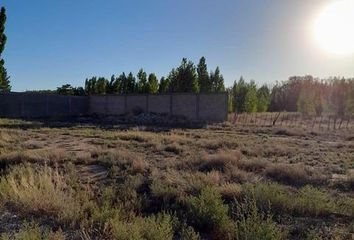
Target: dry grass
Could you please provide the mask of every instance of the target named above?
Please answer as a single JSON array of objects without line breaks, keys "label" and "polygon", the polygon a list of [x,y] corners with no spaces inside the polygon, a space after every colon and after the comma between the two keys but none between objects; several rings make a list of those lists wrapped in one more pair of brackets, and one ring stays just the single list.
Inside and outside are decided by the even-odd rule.
[{"label": "dry grass", "polygon": [[301,164],[291,164],[280,163],[276,164],[272,164],[268,166],[265,170],[265,175],[270,178],[276,181],[295,186],[303,186],[307,184],[311,184],[316,185],[325,184],[327,180],[326,177],[316,172],[310,168],[305,166]]},{"label": "dry grass", "polygon": [[[0,204],[2,210],[38,223],[40,229],[61,229],[69,239],[198,239],[246,239],[258,239],[263,231],[274,239],[282,234],[284,229],[289,232],[288,239],[303,239],[312,228],[321,236],[335,236],[335,231],[353,232],[350,222],[354,216],[353,187],[353,162],[354,144],[346,139],[350,134],[342,135],[338,133],[312,134],[305,131],[297,134],[286,128],[282,131],[266,128],[247,127],[239,128],[229,124],[218,124],[199,129],[166,129],[155,131],[142,127],[105,130],[89,126],[55,128],[15,129],[1,129],[0,140]],[[16,228],[8,230],[11,224],[0,214],[0,234],[10,230],[15,234],[23,222],[15,223]],[[234,215],[232,207],[236,201],[242,205],[243,216]],[[245,200],[253,198],[257,206],[243,204]],[[203,224],[211,224],[211,229],[203,228]],[[298,226],[300,220],[303,224]]]},{"label": "dry grass", "polygon": [[73,217],[77,209],[79,209],[79,204],[76,200],[74,191],[67,183],[65,177],[55,170],[49,167],[41,167],[37,169],[30,166],[19,166],[12,169],[8,175],[0,181],[0,198],[6,203],[10,203],[21,211],[40,214],[54,215],[65,219]]}]

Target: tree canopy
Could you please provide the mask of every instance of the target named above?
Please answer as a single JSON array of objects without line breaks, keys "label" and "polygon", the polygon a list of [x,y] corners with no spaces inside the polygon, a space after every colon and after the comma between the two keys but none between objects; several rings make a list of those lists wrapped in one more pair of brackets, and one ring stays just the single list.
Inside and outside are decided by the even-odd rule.
[{"label": "tree canopy", "polygon": [[0,92],[6,92],[11,90],[10,79],[10,78],[7,73],[7,71],[4,65],[5,65],[5,61],[3,58],[2,54],[5,48],[5,45],[7,41],[7,37],[5,34],[5,25],[7,17],[6,16],[6,11],[4,7],[1,7],[0,14]]}]

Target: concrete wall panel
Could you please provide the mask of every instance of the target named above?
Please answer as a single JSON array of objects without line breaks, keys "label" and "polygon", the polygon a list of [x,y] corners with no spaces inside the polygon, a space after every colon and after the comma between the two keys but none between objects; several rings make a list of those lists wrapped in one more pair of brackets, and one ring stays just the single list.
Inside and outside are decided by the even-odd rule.
[{"label": "concrete wall panel", "polygon": [[216,122],[224,121],[227,119],[227,115],[228,111],[227,106],[228,103],[227,94],[200,94],[199,97],[199,120],[201,121]]},{"label": "concrete wall panel", "polygon": [[126,104],[127,108],[126,111],[129,112],[133,111],[134,109],[138,108],[144,111],[145,113],[147,110],[147,95],[127,95],[126,98]]},{"label": "concrete wall panel", "polygon": [[125,113],[125,96],[106,96],[106,114],[111,115],[120,115]]},{"label": "concrete wall panel", "polygon": [[194,121],[198,120],[197,119],[197,95],[193,94],[173,94],[172,97],[172,115],[180,116],[184,116],[188,119]]},{"label": "concrete wall panel", "polygon": [[106,104],[106,100],[105,96],[90,96],[89,99],[89,113],[92,114],[105,114],[106,109],[105,108]]},{"label": "concrete wall panel", "polygon": [[164,114],[170,114],[171,105],[170,100],[171,100],[171,96],[169,95],[149,95],[148,98],[148,112]]}]

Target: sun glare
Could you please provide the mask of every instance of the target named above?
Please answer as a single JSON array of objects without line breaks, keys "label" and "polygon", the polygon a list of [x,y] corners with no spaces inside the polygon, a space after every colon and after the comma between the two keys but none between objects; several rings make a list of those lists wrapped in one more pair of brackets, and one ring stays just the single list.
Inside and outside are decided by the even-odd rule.
[{"label": "sun glare", "polygon": [[314,25],[314,33],[317,43],[324,49],[329,52],[337,54],[354,54],[354,0],[338,0],[324,8],[317,18]]}]

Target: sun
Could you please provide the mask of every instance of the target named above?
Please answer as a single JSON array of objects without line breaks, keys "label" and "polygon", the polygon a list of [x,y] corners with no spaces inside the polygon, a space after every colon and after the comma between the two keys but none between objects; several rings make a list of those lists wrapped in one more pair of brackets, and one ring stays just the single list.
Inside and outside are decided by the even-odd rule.
[{"label": "sun", "polygon": [[316,41],[322,48],[331,53],[343,55],[346,54],[354,54],[354,0],[337,0],[324,8],[315,21],[314,28],[314,34]]}]

